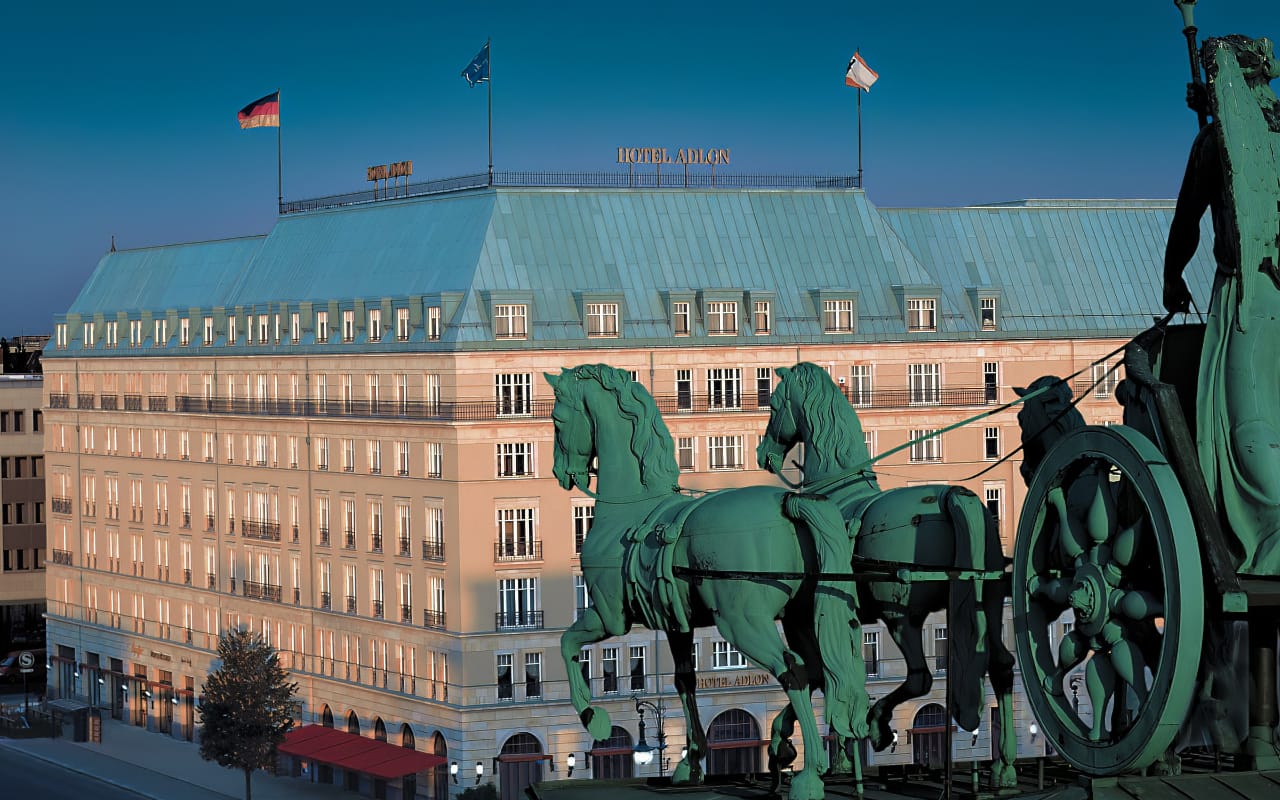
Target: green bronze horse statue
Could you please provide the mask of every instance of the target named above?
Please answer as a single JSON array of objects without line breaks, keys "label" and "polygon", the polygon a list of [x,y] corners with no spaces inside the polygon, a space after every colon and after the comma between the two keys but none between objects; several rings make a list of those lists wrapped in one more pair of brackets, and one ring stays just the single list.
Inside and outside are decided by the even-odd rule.
[{"label": "green bronze horse statue", "polygon": [[[545,376],[554,390],[555,476],[566,491],[576,487],[596,499],[594,523],[582,546],[581,565],[592,603],[562,637],[561,650],[569,678],[572,702],[588,732],[597,740],[608,738],[612,725],[606,710],[591,705],[590,686],[582,675],[579,658],[582,647],[624,633],[636,624],[666,632],[674,663],[674,684],[687,720],[688,750],[672,775],[677,784],[702,781],[701,761],[708,751],[696,704],[692,641],[695,628],[714,625],[729,643],[779,680],[800,723],[804,745],[804,766],[792,779],[789,798],[799,800],[823,797],[822,775],[829,763],[809,697],[824,670],[813,631],[813,582],[805,576],[817,569],[809,535],[784,512],[785,492],[780,487],[760,486],[712,492],[695,498],[680,492],[672,439],[650,394],[626,372],[604,365],[584,365]],[[847,712],[844,719],[830,722],[844,735],[857,732]],[[750,573],[784,574],[797,577],[750,577]],[[780,619],[787,642],[777,630]],[[853,647],[847,637],[841,647]]]},{"label": "green bronze horse statue", "polygon": [[[756,454],[761,468],[777,473],[785,456],[796,444],[804,443],[802,492],[826,496],[848,523],[846,552],[851,554],[854,574],[861,559],[908,565],[916,569],[965,569],[977,572],[1004,571],[1004,557],[994,520],[980,499],[965,487],[945,485],[914,486],[882,491],[879,487],[856,412],[824,369],[808,362],[776,370],[782,380],[770,399],[771,416]],[[894,740],[890,724],[896,706],[930,691],[933,679],[923,651],[922,627],[928,614],[952,608],[949,679],[952,683],[956,721],[967,730],[977,730],[983,709],[983,674],[989,674],[1001,722],[992,782],[998,787],[1016,786],[1016,738],[1012,717],[1013,657],[1001,640],[1003,589],[971,580],[908,582],[892,578],[858,581],[858,616],[862,621],[881,619],[907,662],[906,681],[874,704],[867,716],[872,746],[881,751]]]}]

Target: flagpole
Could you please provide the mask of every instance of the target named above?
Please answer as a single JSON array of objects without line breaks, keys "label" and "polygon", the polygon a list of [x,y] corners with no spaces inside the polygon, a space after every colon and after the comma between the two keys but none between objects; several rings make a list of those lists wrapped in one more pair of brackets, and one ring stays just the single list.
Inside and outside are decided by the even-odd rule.
[{"label": "flagpole", "polygon": [[493,184],[494,176],[493,153],[492,126],[492,87],[493,83],[492,74],[492,58],[491,39],[487,39],[486,44],[486,50],[488,54],[488,78],[487,82],[488,92],[488,152],[489,156],[488,167],[488,180],[489,186]]},{"label": "flagpole", "polygon": [[862,101],[863,89],[858,86],[857,93],[857,175],[859,188],[865,188],[863,184],[862,131]]},{"label": "flagpole", "polygon": [[282,116],[280,103],[281,99],[280,89],[278,87],[277,92],[277,149],[278,171],[278,213],[283,213],[282,171]]}]

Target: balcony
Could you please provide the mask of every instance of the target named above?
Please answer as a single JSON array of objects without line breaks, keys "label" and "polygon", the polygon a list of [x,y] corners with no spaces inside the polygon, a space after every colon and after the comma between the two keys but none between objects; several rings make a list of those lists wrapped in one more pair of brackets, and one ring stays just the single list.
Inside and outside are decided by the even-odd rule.
[{"label": "balcony", "polygon": [[281,602],[282,594],[281,586],[247,580],[243,582],[243,596],[247,598],[271,600],[269,601]]},{"label": "balcony", "polygon": [[191,526],[191,514],[189,510],[184,510],[182,513],[182,522],[181,527],[188,530]]},{"label": "balcony", "polygon": [[543,629],[543,610],[536,611],[500,611],[495,614],[495,626],[496,630],[517,629]]},{"label": "balcony", "polygon": [[354,531],[348,529],[344,534],[344,545],[345,549],[355,550],[356,545],[356,537]]},{"label": "balcony", "polygon": [[50,408],[58,408],[65,409],[70,407],[69,398],[69,394],[65,393],[51,393],[49,396],[49,404]]},{"label": "balcony", "polygon": [[205,531],[213,531],[215,526],[215,517],[211,514],[207,514],[205,518]]},{"label": "balcony", "polygon": [[62,496],[53,496],[51,499],[51,509],[53,513],[64,514],[72,514],[72,502],[70,497]]},{"label": "balcony", "polygon": [[71,551],[66,550],[52,549],[52,561],[56,564],[68,566],[73,566],[73,560]]},{"label": "balcony", "polygon": [[157,576],[156,578],[158,581],[169,582],[169,569],[168,565],[160,565],[158,564],[156,568],[157,572]]},{"label": "balcony", "polygon": [[371,534],[371,552],[378,553],[383,552],[383,539],[382,535],[378,533]]},{"label": "balcony", "polygon": [[427,561],[440,562],[445,562],[445,549],[443,540],[425,539],[421,542],[422,550],[422,558]]},{"label": "balcony", "polygon": [[96,395],[89,393],[82,393],[77,396],[77,407],[82,410],[93,410],[96,406]]},{"label": "balcony", "polygon": [[192,571],[188,568],[183,568],[183,583],[188,586],[192,585]]},{"label": "balcony", "polygon": [[168,400],[167,396],[162,396],[150,395],[148,397],[147,410],[154,412],[159,411],[161,412],[168,411]]},{"label": "balcony", "polygon": [[398,555],[406,557],[410,557],[412,553],[411,540],[405,536],[398,539]]},{"label": "balcony", "polygon": [[352,595],[346,595],[346,612],[350,614],[355,614],[357,608],[356,597]]},{"label": "balcony", "polygon": [[299,543],[299,527],[296,523],[291,526],[291,539],[292,543]]},{"label": "balcony", "polygon": [[329,610],[331,607],[331,593],[327,591],[320,592],[319,607],[323,610]]},{"label": "balcony", "polygon": [[442,630],[446,629],[446,614],[442,611],[436,611],[428,609],[424,609],[423,614],[423,627]]},{"label": "balcony", "polygon": [[532,561],[542,560],[542,541],[524,538],[519,538],[505,541],[501,540],[495,543],[495,562]]},{"label": "balcony", "polygon": [[293,603],[296,607],[296,605],[300,605],[300,587],[293,587]]},{"label": "balcony", "polygon": [[318,544],[322,546],[330,546],[330,533],[328,525],[319,526],[319,540]]},{"label": "balcony", "polygon": [[104,394],[99,396],[99,405],[102,410],[109,410],[114,411],[119,409],[120,401],[118,395],[110,394]]},{"label": "balcony", "polygon": [[217,586],[217,579],[215,573],[209,572],[211,573],[207,573],[207,586],[209,590],[216,590]]},{"label": "balcony", "polygon": [[372,602],[372,615],[374,618],[381,619],[384,617],[384,604],[382,600],[378,599],[374,599]]},{"label": "balcony", "polygon": [[124,409],[127,411],[142,411],[142,399],[141,395],[133,394],[124,394]]},{"label": "balcony", "polygon": [[409,605],[402,605],[400,607],[400,621],[403,623],[411,623],[412,619],[412,607]]},{"label": "balcony", "polygon": [[277,542],[281,540],[280,524],[276,522],[241,520],[241,535],[246,538],[264,541],[273,541]]}]

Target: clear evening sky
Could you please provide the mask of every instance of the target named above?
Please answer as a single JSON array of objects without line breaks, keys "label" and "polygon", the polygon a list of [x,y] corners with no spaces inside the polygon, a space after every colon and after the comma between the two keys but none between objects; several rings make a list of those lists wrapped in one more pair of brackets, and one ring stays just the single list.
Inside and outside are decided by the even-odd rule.
[{"label": "clear evening sky", "polygon": [[[0,293],[0,334],[51,332],[53,314],[64,312],[115,234],[121,249],[265,233],[276,218],[276,145],[274,129],[239,130],[235,114],[245,103],[281,88],[286,200],[363,189],[366,166],[412,158],[416,180],[485,171],[487,161],[485,87],[469,88],[459,73],[492,36],[495,169],[616,171],[617,146],[730,148],[731,172],[835,175],[855,172],[855,94],[842,80],[855,46],[882,77],[864,101],[864,163],[868,196],[880,206],[960,205],[1036,197],[1173,197],[1197,123],[1183,100],[1189,69],[1180,16],[1171,0],[1066,3],[1037,0],[758,3],[730,2],[380,2],[50,2],[21,1],[0,15],[0,229],[4,285]],[[1196,17],[1202,36],[1235,33],[1280,38],[1277,0],[1200,0]]]}]

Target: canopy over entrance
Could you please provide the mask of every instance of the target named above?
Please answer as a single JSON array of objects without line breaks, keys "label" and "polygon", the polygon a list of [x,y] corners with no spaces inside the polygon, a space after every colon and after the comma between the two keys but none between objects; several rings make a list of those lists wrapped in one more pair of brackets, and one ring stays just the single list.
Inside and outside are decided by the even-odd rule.
[{"label": "canopy over entrance", "polygon": [[317,725],[309,725],[289,730],[278,750],[282,753],[389,780],[415,774],[445,763],[445,758]]}]

